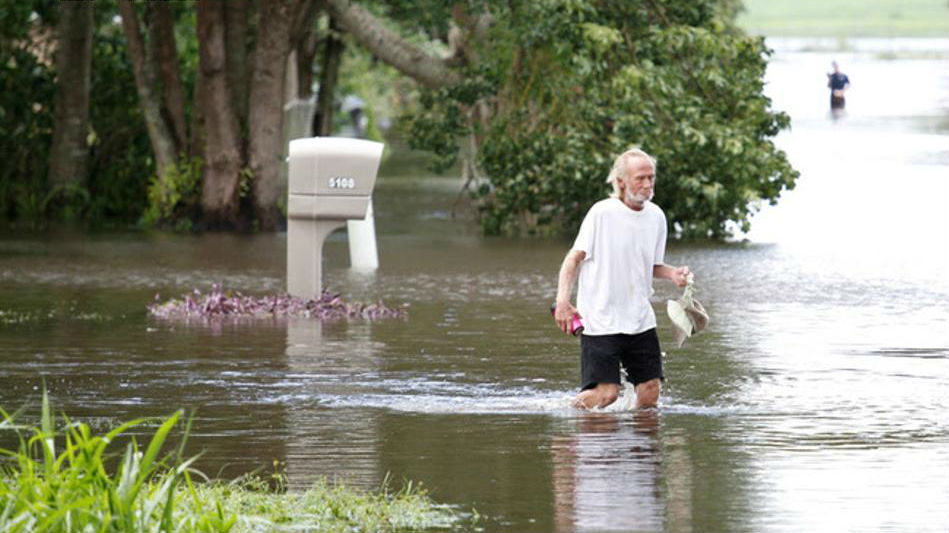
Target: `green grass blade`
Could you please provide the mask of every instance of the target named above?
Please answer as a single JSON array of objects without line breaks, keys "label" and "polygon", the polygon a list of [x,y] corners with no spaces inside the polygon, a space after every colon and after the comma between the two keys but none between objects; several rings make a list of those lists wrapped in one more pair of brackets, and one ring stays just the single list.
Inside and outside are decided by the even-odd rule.
[{"label": "green grass blade", "polygon": [[168,434],[177,422],[182,414],[182,410],[178,410],[169,419],[165,421],[152,438],[148,448],[145,453],[141,462],[141,467],[143,472],[148,472],[159,452]]},{"label": "green grass blade", "polygon": [[[145,418],[138,418],[122,424],[109,432],[99,441],[94,454],[94,462],[102,466],[103,462],[102,457],[107,446],[117,437],[132,427],[136,426],[144,422]],[[107,475],[103,467],[100,472],[103,476]]]},{"label": "green grass blade", "polygon": [[41,429],[42,436],[40,440],[43,450],[45,474],[50,479],[54,474],[55,468],[54,462],[56,457],[55,446],[54,422],[50,411],[48,394],[44,385],[42,402]]},{"label": "green grass blade", "polygon": [[88,496],[65,504],[36,525],[35,531],[59,531],[64,528],[54,527],[70,512],[77,509],[90,506],[95,500],[94,496]]}]

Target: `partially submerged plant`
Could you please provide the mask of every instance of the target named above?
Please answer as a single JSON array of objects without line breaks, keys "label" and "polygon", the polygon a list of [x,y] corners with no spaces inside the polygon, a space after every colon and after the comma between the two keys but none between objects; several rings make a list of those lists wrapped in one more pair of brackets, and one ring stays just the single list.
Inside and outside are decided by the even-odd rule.
[{"label": "partially submerged plant", "polygon": [[214,284],[210,292],[203,294],[197,289],[176,299],[172,298],[163,304],[157,294],[153,304],[148,305],[148,311],[153,316],[164,319],[188,319],[192,318],[211,319],[247,318],[301,317],[318,319],[324,321],[352,318],[359,318],[372,320],[383,318],[402,318],[407,314],[406,305],[398,307],[389,307],[380,300],[374,303],[346,302],[337,294],[324,290],[318,298],[306,299],[286,294],[267,295],[258,297],[245,295],[239,292],[224,291],[218,284]]},{"label": "partially submerged plant", "polygon": [[237,531],[308,531],[312,532],[365,531],[372,532],[447,529],[461,525],[462,518],[449,507],[433,502],[424,489],[408,482],[400,491],[389,491],[387,480],[379,491],[368,492],[320,479],[304,491],[275,492],[266,489],[267,481],[252,477],[229,484],[206,484],[202,487],[207,497],[222,501],[224,507],[238,515]]},{"label": "partially submerged plant", "polygon": [[69,533],[104,532],[149,532],[310,531],[402,531],[459,526],[461,518],[446,506],[434,503],[422,489],[409,483],[399,492],[389,492],[387,481],[379,492],[365,492],[321,480],[303,492],[287,491],[285,480],[274,490],[267,480],[252,475],[232,482],[215,481],[194,483],[193,476],[208,481],[205,476],[191,467],[197,457],[184,459],[183,451],[191,420],[184,423],[183,436],[175,451],[161,456],[162,448],[183,414],[180,410],[162,422],[143,453],[134,437],[130,437],[116,466],[110,467],[109,446],[118,439],[127,437],[129,430],[147,421],[141,418],[120,425],[103,436],[93,436],[88,426],[63,417],[64,434],[57,433],[47,395],[44,390],[40,427],[18,425],[12,416],[0,408],[0,431],[16,431],[19,443],[18,451],[0,449],[5,461],[0,462],[0,533],[41,532]]},{"label": "partially submerged plant", "polygon": [[178,424],[182,411],[178,411],[160,425],[143,454],[134,437],[130,439],[113,473],[108,473],[106,452],[112,442],[147,420],[138,419],[122,424],[103,436],[93,436],[87,425],[64,418],[65,426],[63,448],[57,448],[58,436],[50,410],[48,396],[44,390],[40,427],[25,428],[15,424],[12,416],[0,410],[3,419],[0,428],[16,430],[19,442],[18,451],[0,450],[10,460],[0,472],[0,532],[54,531],[59,532],[114,531],[229,531],[236,521],[236,516],[223,510],[218,502],[196,502],[192,505],[183,505],[186,494],[181,487],[193,487],[191,465],[197,458],[182,460],[182,452],[186,439],[182,439],[175,453],[163,457],[159,455],[171,430]]}]

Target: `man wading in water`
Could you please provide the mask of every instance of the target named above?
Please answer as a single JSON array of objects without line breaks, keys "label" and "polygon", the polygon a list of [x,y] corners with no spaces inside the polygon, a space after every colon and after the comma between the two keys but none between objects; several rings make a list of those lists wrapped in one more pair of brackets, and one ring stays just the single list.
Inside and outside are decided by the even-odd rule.
[{"label": "man wading in water", "polygon": [[[555,319],[561,330],[569,334],[574,313],[579,313],[584,323],[581,339],[581,390],[573,404],[578,408],[606,407],[617,399],[620,389],[620,364],[626,371],[628,379],[635,387],[637,407],[654,407],[658,402],[663,374],[660,346],[656,330],[656,317],[649,300],[653,278],[671,279],[679,288],[686,286],[689,268],[668,266],[663,263],[667,233],[666,218],[661,208],[650,201],[654,192],[656,165],[652,157],[638,149],[630,149],[616,159],[608,178],[614,190],[610,197],[595,203],[585,216],[574,244],[566,256],[559,272]],[[571,291],[579,275],[576,309],[571,303]]]},{"label": "man wading in water", "polygon": [[831,93],[830,104],[831,110],[843,110],[845,106],[845,94],[850,85],[849,79],[847,75],[841,72],[837,62],[833,60],[832,64],[833,72],[827,74],[828,80],[827,86],[831,89]]}]

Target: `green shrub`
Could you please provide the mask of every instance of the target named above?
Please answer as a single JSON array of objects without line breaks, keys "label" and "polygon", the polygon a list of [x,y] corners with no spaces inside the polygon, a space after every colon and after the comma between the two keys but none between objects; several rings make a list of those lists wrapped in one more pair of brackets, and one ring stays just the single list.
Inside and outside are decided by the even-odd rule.
[{"label": "green shrub", "polygon": [[142,224],[148,227],[173,223],[176,230],[186,231],[191,229],[193,222],[200,212],[200,204],[203,162],[198,156],[190,159],[183,157],[176,166],[166,171],[162,180],[156,175],[151,178],[148,188],[148,205],[142,217]]}]

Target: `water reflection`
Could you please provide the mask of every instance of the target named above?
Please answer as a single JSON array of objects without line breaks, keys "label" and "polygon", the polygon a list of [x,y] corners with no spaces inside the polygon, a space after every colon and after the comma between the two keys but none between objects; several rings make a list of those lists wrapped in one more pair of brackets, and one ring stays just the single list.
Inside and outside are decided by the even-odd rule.
[{"label": "water reflection", "polygon": [[838,121],[846,117],[846,109],[842,106],[838,107],[832,107],[829,112],[829,115],[832,121]]},{"label": "water reflection", "polygon": [[286,471],[292,487],[305,487],[320,477],[338,473],[342,480],[356,486],[371,487],[378,483],[379,474],[377,445],[382,440],[378,432],[378,413],[364,410],[356,414],[345,414],[323,407],[316,399],[328,396],[359,395],[365,393],[364,386],[378,375],[379,360],[376,354],[382,345],[372,340],[370,327],[364,323],[345,323],[325,324],[306,318],[294,318],[287,321],[286,357],[288,370],[285,378],[294,390],[278,401],[288,406],[287,418]]},{"label": "water reflection", "polygon": [[[585,414],[577,419],[575,433],[555,437],[552,446],[552,453],[556,527],[558,531],[662,531],[665,523],[659,479],[660,460],[658,434],[659,430],[659,415],[657,410],[644,410],[627,417],[610,414]],[[679,493],[674,500],[680,504],[684,502]]]}]

